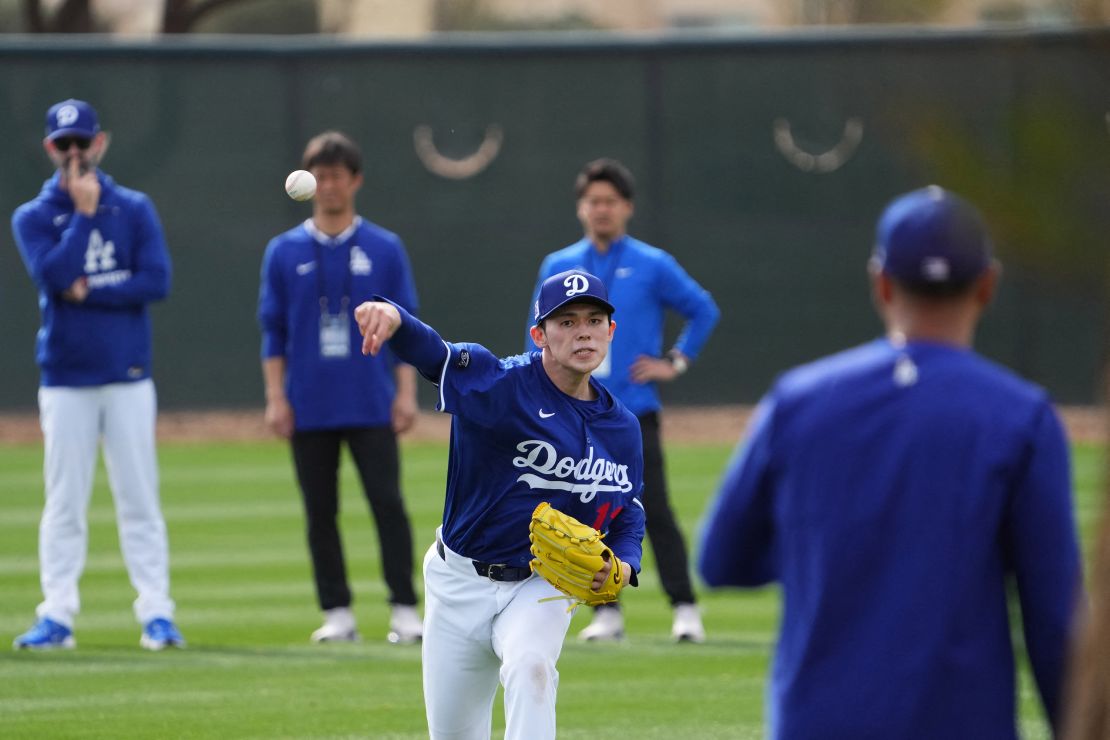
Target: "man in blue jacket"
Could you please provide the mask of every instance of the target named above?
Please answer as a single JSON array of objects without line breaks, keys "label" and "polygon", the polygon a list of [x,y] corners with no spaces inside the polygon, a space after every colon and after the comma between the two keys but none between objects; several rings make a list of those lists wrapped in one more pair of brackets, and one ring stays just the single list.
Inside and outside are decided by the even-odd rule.
[{"label": "man in blue jacket", "polygon": [[1026,649],[1047,717],[1057,725],[1069,632],[1082,581],[1074,521],[1067,440],[1046,392],[972,351],[974,330],[995,289],[998,270],[985,227],[977,211],[964,200],[934,185],[896,198],[880,218],[871,266],[873,298],[886,327],[885,337],[785,373],[763,399],[707,517],[698,565],[705,582],[714,586],[755,586],[780,581],[784,600],[781,631],[767,694],[769,738],[1006,738],[1016,738],[1014,664],[1006,585],[1012,575],[1020,602]]},{"label": "man in blue jacket", "polygon": [[102,445],[117,512],[120,544],[131,582],[138,594],[133,610],[142,627],[140,644],[151,651],[185,644],[173,621],[174,605],[169,593],[167,529],[160,509],[155,441],[156,397],[151,374],[151,320],[146,305],[166,297],[170,284],[170,260],[159,219],[149,196],[120,186],[97,168],[108,144],[92,105],[70,98],[49,108],[44,149],[57,169],[36,198],[18,208],[12,218],[14,238],[38,291],[43,323],[38,333],[36,358],[42,372],[38,399],[45,444],[45,506],[40,528],[40,569],[44,599],[37,609],[38,622],[13,643],[17,649],[73,648],[73,625],[80,606],[78,584],[87,552],[87,509],[92,490],[98,447]]},{"label": "man in blue jacket", "polygon": [[[647,528],[661,582],[674,611],[672,637],[679,641],[703,642],[705,633],[691,583],[685,542],[670,505],[664,469],[659,417],[661,406],[656,384],[676,380],[695,359],[718,321],[719,311],[710,294],[685,272],[672,255],[627,235],[626,226],[633,214],[634,182],[631,173],[617,160],[601,159],[586,164],[576,179],[577,214],[585,233],[581,240],[544,258],[533,295],[534,303],[545,278],[568,269],[581,269],[600,277],[608,288],[612,303],[623,318],[606,360],[593,374],[640,420],[644,462],[644,494]],[[620,640],[623,636],[623,618],[617,603],[596,608],[592,623],[578,634],[581,640]],[[672,348],[664,354],[662,347],[666,311],[674,311],[687,320]],[[525,340],[527,350],[533,346],[530,336]]]},{"label": "man in blue jacket", "polygon": [[416,608],[411,529],[400,490],[397,434],[411,427],[417,414],[415,370],[390,354],[369,358],[358,353],[359,337],[352,315],[353,308],[377,293],[390,294],[411,313],[417,310],[416,292],[404,245],[395,234],[357,215],[355,197],[363,182],[361,151],[347,135],[329,130],[310,139],[302,156],[302,167],[315,175],[317,186],[311,218],[271,240],[263,260],[259,306],[267,423],[279,436],[289,439],[305,510],[318,601],[325,623],[310,636],[314,642],[359,640],[338,524],[340,452],[344,442],[350,451],[376,522],[391,614],[388,640],[397,643],[414,643],[421,639],[422,623]]}]

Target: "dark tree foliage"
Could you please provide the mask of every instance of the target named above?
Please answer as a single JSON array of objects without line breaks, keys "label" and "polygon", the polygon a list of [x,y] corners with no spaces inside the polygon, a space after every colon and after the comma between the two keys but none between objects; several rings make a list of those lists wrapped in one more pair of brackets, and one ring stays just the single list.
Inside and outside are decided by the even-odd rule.
[{"label": "dark tree foliage", "polygon": [[98,30],[95,26],[89,0],[65,0],[52,16],[45,13],[39,0],[23,0],[24,15],[27,29],[32,33],[88,33]]}]

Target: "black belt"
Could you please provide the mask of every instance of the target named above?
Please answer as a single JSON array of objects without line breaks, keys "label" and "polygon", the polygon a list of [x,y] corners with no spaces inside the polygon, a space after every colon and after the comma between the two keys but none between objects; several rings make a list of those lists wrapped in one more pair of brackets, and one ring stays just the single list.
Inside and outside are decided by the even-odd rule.
[{"label": "black belt", "polygon": [[[532,573],[529,567],[517,567],[504,564],[497,564],[471,561],[478,575],[493,581],[506,582],[514,582],[527,579]],[[445,553],[445,548],[441,540],[437,538],[436,545],[437,551],[442,560],[446,560]]]}]

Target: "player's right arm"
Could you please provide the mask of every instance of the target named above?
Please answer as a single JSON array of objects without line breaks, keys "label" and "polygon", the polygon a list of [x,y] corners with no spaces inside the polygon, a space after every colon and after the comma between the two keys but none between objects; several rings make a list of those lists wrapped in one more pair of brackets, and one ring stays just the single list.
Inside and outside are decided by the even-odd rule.
[{"label": "player's right arm", "polygon": [[464,416],[473,423],[487,427],[503,419],[511,396],[502,393],[488,392],[505,371],[501,361],[486,348],[474,343],[448,343],[431,327],[410,314],[403,307],[376,295],[373,300],[362,304],[355,311],[355,318],[363,337],[362,353],[374,355],[380,352],[385,342],[389,342],[390,350],[401,360],[411,365],[440,390],[436,411]]},{"label": "player's right arm", "polygon": [[74,213],[59,240],[49,214],[42,210],[38,200],[16,209],[12,219],[13,235],[29,274],[39,289],[51,295],[58,295],[70,289],[76,280],[84,276],[84,251],[91,231],[92,219]]},{"label": "player's right arm", "polygon": [[276,435],[286,438],[290,437],[294,428],[295,416],[285,390],[288,304],[279,251],[280,241],[272,240],[266,249],[261,269],[258,320],[262,332],[261,363],[266,399],[265,421]]},{"label": "player's right arm", "polygon": [[375,295],[374,300],[362,303],[355,310],[354,315],[363,339],[362,354],[376,356],[388,341],[396,357],[413,366],[425,377],[437,383],[444,364],[449,354],[449,349],[436,331],[413,316],[397,304]]},{"label": "player's right arm", "polygon": [[774,528],[769,470],[774,413],[774,402],[769,395],[759,405],[753,415],[746,440],[742,440],[728,468],[715,500],[711,505],[705,517],[697,570],[709,586],[756,586],[768,583],[776,578],[773,556]]}]

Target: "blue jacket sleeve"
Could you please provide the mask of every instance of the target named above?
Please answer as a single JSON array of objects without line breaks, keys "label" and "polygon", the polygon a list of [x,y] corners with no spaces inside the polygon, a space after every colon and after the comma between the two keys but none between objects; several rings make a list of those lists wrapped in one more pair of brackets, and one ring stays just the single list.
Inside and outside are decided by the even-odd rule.
[{"label": "blue jacket sleeve", "polygon": [[372,300],[388,302],[396,307],[401,317],[401,324],[389,342],[389,347],[399,359],[415,367],[425,378],[438,385],[444,365],[450,355],[449,347],[435,330],[412,315],[401,305],[380,295],[375,295]]},{"label": "blue jacket sleeve", "polygon": [[696,358],[718,322],[720,311],[711,294],[686,273],[674,257],[668,254],[665,259],[664,268],[660,273],[661,283],[659,292],[667,306],[685,317],[687,321],[675,343],[675,347],[692,360]]},{"label": "blue jacket sleeve", "polygon": [[775,580],[772,484],[770,471],[774,410],[774,403],[769,396],[760,403],[751,419],[746,442],[742,441],[729,465],[715,500],[709,508],[704,521],[698,558],[698,571],[709,586],[759,586]]},{"label": "blue jacket sleeve", "polygon": [[90,276],[88,296],[85,301],[88,305],[126,307],[138,306],[163,299],[169,294],[171,277],[170,260],[163,230],[152,202],[148,196],[141,194],[133,205],[136,224],[135,244],[136,250],[134,262],[129,275],[109,274],[110,280],[103,284],[96,283],[96,275]]},{"label": "blue jacket sleeve", "polygon": [[49,295],[60,294],[69,288],[76,279],[84,275],[84,254],[92,226],[92,220],[80,214],[74,214],[58,241],[54,229],[47,215],[38,211],[33,202],[16,210],[12,218],[13,235],[29,274],[39,289]]},{"label": "blue jacket sleeve", "polygon": [[1046,401],[1042,408],[1028,449],[1027,464],[1016,482],[1005,522],[1006,546],[1014,569],[1021,608],[1025,640],[1031,666],[1046,713],[1052,725],[1058,729],[1068,647],[1077,607],[1082,601],[1082,575],[1071,494],[1072,489],[1067,441],[1058,417]]},{"label": "blue jacket sleeve", "polygon": [[258,310],[258,319],[262,334],[261,355],[263,359],[273,357],[285,357],[288,334],[288,320],[286,287],[278,253],[278,243],[275,239],[269,243],[264,254],[261,270]]},{"label": "blue jacket sleeve", "polygon": [[605,541],[621,561],[629,564],[634,574],[640,573],[642,566],[642,543],[645,532],[646,518],[641,502],[643,488],[641,483],[640,488],[629,502],[611,522]]}]

